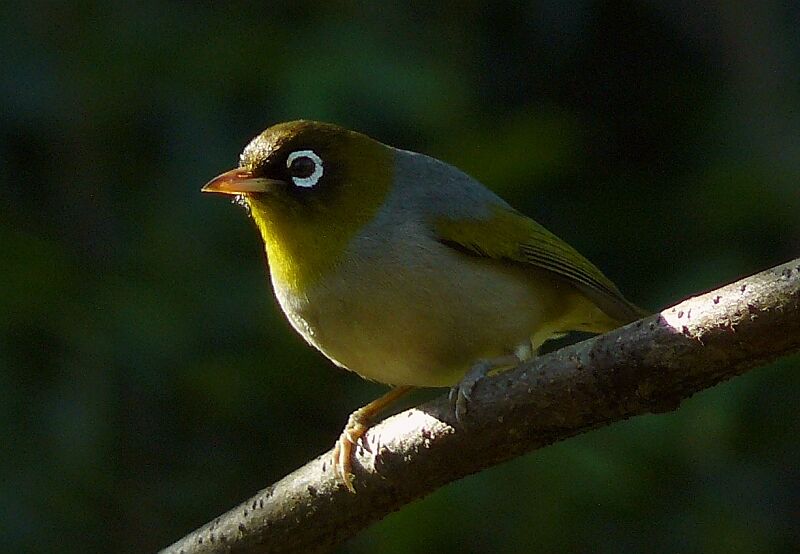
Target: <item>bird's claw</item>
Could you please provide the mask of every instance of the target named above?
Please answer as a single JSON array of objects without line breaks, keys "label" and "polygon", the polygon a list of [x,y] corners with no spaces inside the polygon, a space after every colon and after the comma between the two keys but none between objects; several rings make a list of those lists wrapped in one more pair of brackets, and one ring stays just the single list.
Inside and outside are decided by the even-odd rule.
[{"label": "bird's claw", "polygon": [[352,453],[360,438],[366,433],[368,426],[358,412],[354,412],[349,418],[347,424],[336,442],[333,450],[332,459],[333,470],[335,478],[345,486],[351,493],[355,493],[355,489],[353,485],[354,476],[351,471],[352,467]]},{"label": "bird's claw", "polygon": [[471,396],[475,385],[487,375],[493,365],[488,361],[482,360],[473,365],[460,382],[450,389],[449,396],[450,405],[456,420],[461,423],[468,410],[468,405],[471,400]]},{"label": "bird's claw", "polygon": [[[354,476],[351,472],[353,450],[372,424],[376,415],[403,395],[413,388],[409,386],[397,386],[379,398],[362,407],[351,414],[345,427],[333,448],[332,461],[332,467],[335,479],[343,484],[352,493],[356,492],[353,484]],[[365,440],[361,442],[364,448],[369,450]]]}]

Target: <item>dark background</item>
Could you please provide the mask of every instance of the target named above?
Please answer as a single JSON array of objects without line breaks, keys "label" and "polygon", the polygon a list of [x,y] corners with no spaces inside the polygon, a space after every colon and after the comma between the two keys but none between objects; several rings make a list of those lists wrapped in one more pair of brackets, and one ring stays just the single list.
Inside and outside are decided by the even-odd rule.
[{"label": "dark background", "polygon": [[[463,168],[578,248],[605,271],[632,300],[653,309],[798,256],[800,237],[800,2],[556,2],[536,3],[445,2],[427,5],[279,2],[261,4],[157,2],[115,3],[35,2],[24,8],[0,7],[0,543],[7,552],[147,552],[165,546],[331,446],[351,410],[385,390],[335,368],[291,331],[271,295],[259,236],[240,208],[198,190],[211,177],[233,166],[247,140],[274,122],[303,117],[333,121],[391,144],[431,154]],[[797,546],[800,523],[799,358],[794,356],[698,395],[673,414],[642,417],[585,435],[458,482],[390,516],[341,548],[341,552],[788,552]]]}]

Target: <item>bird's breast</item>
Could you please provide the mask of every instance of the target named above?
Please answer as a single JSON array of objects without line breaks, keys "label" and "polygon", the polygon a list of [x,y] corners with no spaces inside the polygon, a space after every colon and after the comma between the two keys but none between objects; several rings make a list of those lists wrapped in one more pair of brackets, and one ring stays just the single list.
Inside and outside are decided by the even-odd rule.
[{"label": "bird's breast", "polygon": [[368,236],[353,244],[336,269],[301,296],[273,279],[278,300],[292,325],[305,339],[337,364],[373,380],[398,385],[429,386],[447,386],[455,384],[476,359],[502,355],[512,351],[556,317],[560,310],[559,284],[541,272],[526,270],[498,260],[484,259],[460,253],[409,226],[379,240]]}]

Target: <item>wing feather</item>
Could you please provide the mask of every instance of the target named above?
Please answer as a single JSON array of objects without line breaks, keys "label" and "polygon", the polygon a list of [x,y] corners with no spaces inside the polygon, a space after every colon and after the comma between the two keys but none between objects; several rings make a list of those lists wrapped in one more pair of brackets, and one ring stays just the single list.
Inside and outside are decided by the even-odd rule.
[{"label": "wing feather", "polygon": [[436,221],[434,227],[440,241],[475,255],[527,264],[549,271],[570,283],[587,295],[595,304],[610,316],[622,322],[629,322],[644,316],[646,312],[628,301],[613,283],[595,266],[573,248],[538,223],[510,208],[498,206],[489,219],[461,219],[441,218]]}]

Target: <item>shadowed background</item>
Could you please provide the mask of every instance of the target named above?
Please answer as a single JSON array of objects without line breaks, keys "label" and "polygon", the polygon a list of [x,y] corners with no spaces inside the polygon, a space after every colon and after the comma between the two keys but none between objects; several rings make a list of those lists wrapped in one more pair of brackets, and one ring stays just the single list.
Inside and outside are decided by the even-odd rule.
[{"label": "shadowed background", "polygon": [[[461,167],[576,247],[609,275],[632,300],[652,310],[797,256],[800,249],[800,6],[795,2],[555,2],[525,4],[440,3],[436,8],[384,2],[371,7],[322,2],[226,3],[224,8],[176,2],[102,3],[34,2],[29,8],[0,7],[0,530],[8,552],[144,552],[163,547],[331,446],[351,411],[386,389],[336,369],[292,332],[271,295],[260,237],[241,209],[198,190],[209,178],[233,166],[247,140],[274,122],[303,117],[335,122],[400,147],[429,153]],[[698,395],[673,414],[643,417],[567,441],[449,486],[385,519],[341,548],[341,552],[643,552],[790,552],[800,544],[799,360],[795,356]]]}]

